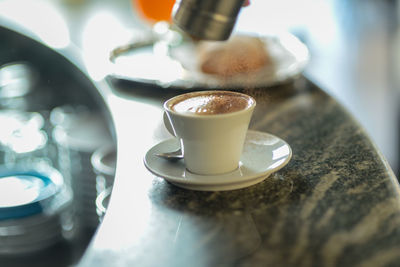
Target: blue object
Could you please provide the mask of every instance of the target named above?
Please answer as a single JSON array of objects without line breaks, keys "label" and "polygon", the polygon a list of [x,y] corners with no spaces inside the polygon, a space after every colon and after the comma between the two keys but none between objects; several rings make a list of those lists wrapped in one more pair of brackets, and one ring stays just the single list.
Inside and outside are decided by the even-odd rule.
[{"label": "blue object", "polygon": [[15,219],[42,213],[48,203],[60,190],[63,184],[63,180],[61,174],[54,169],[49,167],[44,170],[28,170],[8,169],[0,171],[0,220]]}]

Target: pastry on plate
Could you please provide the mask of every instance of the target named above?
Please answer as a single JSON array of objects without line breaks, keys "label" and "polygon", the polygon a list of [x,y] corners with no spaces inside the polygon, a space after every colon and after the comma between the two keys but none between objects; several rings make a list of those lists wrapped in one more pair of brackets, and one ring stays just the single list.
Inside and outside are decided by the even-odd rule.
[{"label": "pastry on plate", "polygon": [[267,51],[265,42],[261,39],[255,36],[237,35],[231,37],[228,41],[222,42],[205,42],[199,45],[198,50],[199,67],[202,72],[208,74],[212,74],[226,77],[229,76],[233,76],[239,74],[245,74],[257,71],[273,63]]}]

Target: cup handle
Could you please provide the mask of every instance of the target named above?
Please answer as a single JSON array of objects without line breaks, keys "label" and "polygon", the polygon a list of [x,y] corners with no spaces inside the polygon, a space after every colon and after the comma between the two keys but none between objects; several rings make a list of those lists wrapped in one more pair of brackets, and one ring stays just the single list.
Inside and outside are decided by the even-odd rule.
[{"label": "cup handle", "polygon": [[167,130],[171,135],[176,136],[174,132],[174,130],[172,126],[168,116],[166,112],[164,110],[163,117],[163,121],[165,126]]}]

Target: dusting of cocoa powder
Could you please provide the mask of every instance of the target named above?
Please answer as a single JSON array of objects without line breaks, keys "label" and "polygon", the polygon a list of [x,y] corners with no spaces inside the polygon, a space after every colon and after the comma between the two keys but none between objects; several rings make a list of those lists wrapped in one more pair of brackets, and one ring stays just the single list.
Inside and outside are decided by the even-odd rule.
[{"label": "dusting of cocoa powder", "polygon": [[254,72],[268,65],[272,64],[272,60],[266,50],[266,44],[259,38],[251,36],[238,35],[236,36],[232,36],[227,42],[205,42],[198,46],[199,64],[201,71],[208,74],[218,75],[224,77],[228,77],[240,74],[244,74]]},{"label": "dusting of cocoa powder", "polygon": [[248,98],[236,94],[222,93],[216,93],[212,94],[196,95],[195,96],[182,99],[173,104],[172,109],[178,112],[188,113],[192,113],[200,115],[225,114],[226,113],[235,112],[247,108],[250,104]]}]

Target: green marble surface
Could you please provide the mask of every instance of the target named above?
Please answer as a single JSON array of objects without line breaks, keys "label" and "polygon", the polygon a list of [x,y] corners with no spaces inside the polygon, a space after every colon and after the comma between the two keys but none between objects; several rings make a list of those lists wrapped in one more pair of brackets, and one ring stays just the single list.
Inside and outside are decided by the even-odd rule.
[{"label": "green marble surface", "polygon": [[285,139],[293,149],[293,157],[288,165],[259,184],[243,189],[220,192],[200,192],[181,189],[149,173],[143,166],[142,157],[149,147],[168,137],[163,132],[161,103],[171,95],[182,93],[160,89],[118,84],[109,93],[115,97],[108,103],[115,118],[118,144],[118,159],[116,180],[108,212],[80,266],[400,266],[400,202],[399,185],[389,166],[358,123],[333,99],[308,80],[302,77],[292,83],[271,88],[243,90],[256,98],[257,105],[250,128],[271,133]]}]

